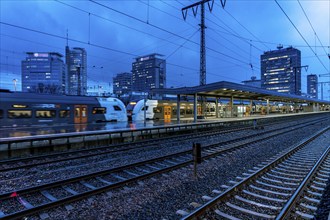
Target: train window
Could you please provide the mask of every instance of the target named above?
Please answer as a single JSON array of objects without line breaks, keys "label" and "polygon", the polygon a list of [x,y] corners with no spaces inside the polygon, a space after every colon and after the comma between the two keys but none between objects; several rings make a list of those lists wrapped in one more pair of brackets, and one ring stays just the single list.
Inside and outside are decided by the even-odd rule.
[{"label": "train window", "polygon": [[113,105],[114,110],[117,111],[122,111],[122,109],[120,107],[115,105],[114,107]]},{"label": "train window", "polygon": [[175,115],[177,114],[177,109],[176,108],[172,108],[172,114]]},{"label": "train window", "polygon": [[186,109],[186,114],[193,114],[193,110],[191,109]]},{"label": "train window", "polygon": [[106,108],[104,107],[94,107],[92,113],[95,114],[106,114]]},{"label": "train window", "polygon": [[32,111],[28,110],[8,110],[8,118],[31,118],[32,114]]},{"label": "train window", "polygon": [[144,111],[146,109],[147,112],[148,110],[148,106],[144,106],[146,107],[142,107],[141,111]]},{"label": "train window", "polygon": [[80,118],[80,109],[81,108],[77,107],[75,109],[75,116],[76,118]]},{"label": "train window", "polygon": [[180,115],[185,115],[185,109],[180,109]]},{"label": "train window", "polygon": [[52,118],[56,117],[56,111],[54,110],[37,110],[36,113],[36,118]]},{"label": "train window", "polygon": [[160,107],[154,107],[153,109],[153,113],[161,113],[162,112],[162,108]]},{"label": "train window", "polygon": [[3,110],[0,109],[0,119],[3,118]]},{"label": "train window", "polygon": [[86,107],[82,107],[82,117],[87,117],[87,111]]},{"label": "train window", "polygon": [[70,116],[70,111],[68,110],[61,110],[59,114],[59,117],[62,118],[69,118]]}]

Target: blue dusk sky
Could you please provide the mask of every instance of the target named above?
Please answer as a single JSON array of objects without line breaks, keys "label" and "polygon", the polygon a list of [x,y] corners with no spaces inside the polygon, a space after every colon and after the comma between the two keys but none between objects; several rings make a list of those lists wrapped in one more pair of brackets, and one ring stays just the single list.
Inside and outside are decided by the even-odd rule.
[{"label": "blue dusk sky", "polygon": [[[64,55],[68,32],[68,43],[70,47],[82,47],[87,50],[88,68],[88,86],[102,85],[104,90],[111,91],[112,77],[121,72],[130,72],[135,57],[155,53],[162,54],[167,61],[167,87],[195,86],[199,84],[200,40],[200,10],[195,18],[192,10],[188,10],[186,20],[183,19],[181,9],[196,2],[192,0],[114,0],[110,1],[102,0],[79,1],[69,0],[0,0],[1,66],[0,87],[13,90],[13,79],[17,79],[17,85],[20,86],[21,78],[21,61],[25,59],[27,52],[58,52]],[[321,74],[320,82],[330,82],[330,62],[328,56],[330,52],[330,0],[227,0],[223,9],[220,0],[215,0],[212,13],[205,4],[206,44],[206,59],[207,83],[222,81],[229,81],[237,83],[255,76],[260,80],[260,56],[263,52],[276,49],[277,45],[281,44],[285,47],[292,46],[300,50],[302,55],[302,65],[309,65],[308,71],[302,70],[302,92],[306,92],[306,75],[311,74]],[[325,98],[329,99],[329,83],[325,88]]]}]

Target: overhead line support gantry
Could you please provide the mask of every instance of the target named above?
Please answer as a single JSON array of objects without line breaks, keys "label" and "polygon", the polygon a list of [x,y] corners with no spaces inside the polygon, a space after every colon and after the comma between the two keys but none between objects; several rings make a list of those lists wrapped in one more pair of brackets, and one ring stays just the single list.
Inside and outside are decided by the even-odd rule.
[{"label": "overhead line support gantry", "polygon": [[[188,9],[192,9],[194,16],[196,17],[198,11],[198,7],[200,4],[201,8],[201,21],[200,26],[201,30],[200,45],[200,85],[205,85],[206,83],[206,60],[205,39],[205,28],[206,30],[205,21],[205,7],[204,5],[206,2],[211,13],[213,8],[214,2],[214,0],[203,0],[198,2],[182,8],[182,14],[185,21],[187,17],[187,15]],[[220,0],[221,4],[224,9],[226,1],[226,0]]]}]

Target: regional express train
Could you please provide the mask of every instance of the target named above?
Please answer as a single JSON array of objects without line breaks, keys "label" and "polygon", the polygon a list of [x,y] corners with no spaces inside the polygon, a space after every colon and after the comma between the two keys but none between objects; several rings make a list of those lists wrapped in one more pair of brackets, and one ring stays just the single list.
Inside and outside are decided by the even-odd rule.
[{"label": "regional express train", "polygon": [[[133,109],[132,116],[132,121],[139,121],[144,120],[144,112],[146,108],[146,120],[158,120],[163,119],[165,120],[176,119],[177,115],[177,105],[176,101],[164,100],[152,100],[148,99],[144,104],[144,99],[137,102]],[[194,118],[194,107],[192,102],[182,101],[180,103],[180,118]],[[206,103],[206,109],[205,116],[215,116],[215,103]],[[202,109],[199,102],[197,107],[199,114]]]},{"label": "regional express train", "polygon": [[120,100],[115,98],[101,97],[75,96],[41,94],[17,92],[0,91],[0,127],[25,126],[29,125],[56,124],[82,124],[98,122],[117,121],[127,121],[126,109],[124,105]]},{"label": "regional express train", "polygon": [[[146,100],[146,104],[143,100],[139,100],[136,104],[133,109],[132,114],[132,121],[140,121],[144,120],[144,111],[146,114],[146,120],[169,120],[177,118],[177,105],[176,101],[170,100]],[[218,109],[219,117],[243,117],[248,116],[251,114],[266,114],[266,107],[264,103],[253,104],[251,108],[248,103],[234,102],[232,113],[231,108],[227,100],[227,103],[218,103]],[[194,118],[194,107],[192,102],[186,101],[180,101],[180,118]],[[208,117],[216,116],[216,106],[214,102],[206,102],[205,111],[203,116]],[[280,107],[276,105],[272,105],[270,108],[269,113],[281,113],[282,111]],[[202,115],[201,104],[197,102],[197,115]],[[128,116],[130,117],[130,112],[128,112]]]}]

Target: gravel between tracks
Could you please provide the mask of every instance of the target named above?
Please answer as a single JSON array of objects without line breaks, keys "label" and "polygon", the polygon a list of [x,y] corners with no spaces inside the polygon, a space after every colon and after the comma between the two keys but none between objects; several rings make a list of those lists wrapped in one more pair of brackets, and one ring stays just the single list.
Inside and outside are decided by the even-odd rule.
[{"label": "gravel between tracks", "polygon": [[[0,193],[17,190],[21,188],[25,188],[73,177],[82,175],[129,164],[159,157],[191,149],[192,143],[197,140],[188,139],[180,141],[163,143],[158,146],[134,149],[125,152],[113,153],[81,159],[43,165],[31,168],[5,172],[0,174]],[[214,137],[200,138],[198,141],[203,145],[208,145],[213,143],[217,143],[221,141],[226,141],[249,135],[257,134],[261,131],[251,130],[244,130],[246,131],[241,131],[217,135],[212,136]],[[283,126],[283,124],[270,127],[263,130],[272,129]],[[289,122],[293,124],[297,122]],[[89,165],[93,163],[93,167]]]},{"label": "gravel between tracks", "polygon": [[[176,214],[177,209],[188,209],[190,202],[201,202],[202,195],[211,195],[212,190],[219,189],[222,184],[226,184],[230,180],[234,180],[238,176],[271,157],[284,150],[318,130],[323,126],[315,126],[297,130],[294,135],[291,133],[261,143],[250,145],[251,147],[245,148],[204,162],[198,166],[198,179],[194,178],[192,166],[173,171],[165,175],[160,175],[136,184],[131,184],[126,187],[97,195],[91,198],[76,202],[71,204],[73,209],[68,210],[61,207],[47,211],[51,219],[178,219],[182,217]],[[321,137],[315,144],[330,144],[330,132],[324,133]],[[38,219],[38,215],[31,218]]]}]

